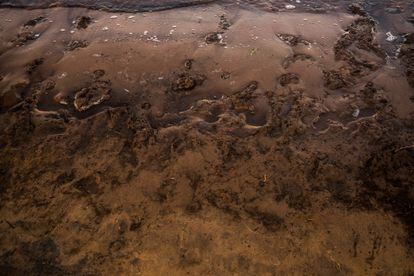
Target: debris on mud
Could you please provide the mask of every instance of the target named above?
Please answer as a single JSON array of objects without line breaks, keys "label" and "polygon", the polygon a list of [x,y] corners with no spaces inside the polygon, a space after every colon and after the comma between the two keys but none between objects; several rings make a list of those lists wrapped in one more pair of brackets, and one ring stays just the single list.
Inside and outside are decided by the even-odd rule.
[{"label": "debris on mud", "polygon": [[171,89],[176,92],[181,91],[188,91],[194,89],[197,85],[202,85],[206,77],[200,74],[192,74],[185,72],[186,73],[181,73],[177,76],[172,79],[171,85]]},{"label": "debris on mud", "polygon": [[208,44],[223,44],[223,36],[221,32],[215,32],[208,34],[205,38],[205,42]]},{"label": "debris on mud", "polygon": [[[375,33],[376,23],[371,17],[363,17],[353,22],[345,31],[345,32],[337,42],[334,47],[335,57],[338,60],[342,60],[348,63],[350,74],[354,76],[366,75],[365,71],[375,71],[384,63],[386,55],[384,51],[375,40],[374,31]],[[352,48],[354,47],[369,52],[373,53],[376,58],[365,56]]]},{"label": "debris on mud", "polygon": [[77,29],[86,29],[92,22],[92,18],[88,16],[81,16],[77,17],[74,24]]},{"label": "debris on mud", "polygon": [[334,90],[342,88],[347,86],[347,82],[344,79],[342,75],[339,71],[333,71],[325,71],[323,72],[324,78],[324,83],[325,87],[330,88],[328,89]]},{"label": "debris on mud", "polygon": [[18,33],[17,38],[13,41],[16,46],[22,46],[26,44],[27,42],[35,40],[38,38],[38,34],[36,34],[31,30],[26,27],[25,27]]},{"label": "debris on mud", "polygon": [[233,107],[235,111],[240,113],[248,111],[252,111],[254,110],[254,106],[251,100],[255,98],[254,93],[257,89],[258,87],[258,83],[257,81],[253,81],[248,84],[240,91],[232,95],[232,99]]},{"label": "debris on mud", "polygon": [[291,46],[296,46],[299,44],[309,45],[309,42],[305,40],[299,36],[294,35],[290,34],[285,34],[281,33],[283,34],[276,34],[277,37],[288,45]]},{"label": "debris on mud", "polygon": [[367,14],[363,7],[358,3],[353,3],[348,6],[348,9],[351,13],[362,16],[366,16]]},{"label": "debris on mud", "polygon": [[26,65],[26,73],[30,75],[34,73],[34,72],[38,67],[44,63],[44,58],[38,58],[34,60],[33,61]]},{"label": "debris on mud", "polygon": [[84,48],[88,46],[90,44],[85,40],[73,40],[69,42],[65,48],[68,51],[72,51],[79,48]]},{"label": "debris on mud", "polygon": [[306,54],[294,54],[285,58],[282,64],[283,68],[287,69],[290,65],[298,61],[305,61],[307,60],[312,61],[316,60],[310,55]]},{"label": "debris on mud", "polygon": [[361,171],[361,175],[364,185],[364,190],[360,192],[367,195],[361,195],[361,200],[368,196],[382,206],[385,210],[389,210],[393,212],[404,221],[408,229],[410,246],[414,246],[414,207],[412,203],[414,199],[413,195],[413,191],[414,184],[411,175],[414,170],[414,148],[411,146],[398,148],[394,143],[382,145],[382,149],[374,153],[365,163]]},{"label": "debris on mud", "polygon": [[194,60],[192,59],[186,59],[184,62],[184,68],[187,70],[191,70],[192,68],[192,67]]},{"label": "debris on mud", "polygon": [[300,80],[298,75],[294,73],[287,73],[285,74],[284,74],[278,78],[279,83],[283,86],[285,86],[289,84],[298,84]]},{"label": "debris on mud", "polygon": [[370,106],[374,106],[378,109],[380,109],[386,106],[389,102],[389,101],[382,91],[376,87],[375,86],[372,82],[368,82],[365,86],[360,92],[362,95],[363,100]]},{"label": "debris on mud", "polygon": [[41,16],[38,17],[33,19],[32,19],[28,21],[24,24],[25,28],[27,26],[32,26],[32,27],[36,25],[40,22],[45,20],[45,17]]},{"label": "debris on mud", "polygon": [[230,78],[231,77],[231,73],[226,71],[224,72],[220,75],[220,77],[221,79],[226,80]]}]

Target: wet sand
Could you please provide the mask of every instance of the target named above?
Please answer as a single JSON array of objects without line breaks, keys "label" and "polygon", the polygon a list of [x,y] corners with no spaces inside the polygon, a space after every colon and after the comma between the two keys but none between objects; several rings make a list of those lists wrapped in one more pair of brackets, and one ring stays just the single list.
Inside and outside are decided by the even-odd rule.
[{"label": "wet sand", "polygon": [[160,275],[168,273],[198,275],[236,274],[241,275],[318,274],[409,275],[413,273],[414,219],[413,201],[414,197],[414,124],[414,37],[409,4],[405,1],[387,9],[339,5],[329,1],[313,6],[306,1],[291,10],[279,1],[252,6],[242,1],[239,5],[219,2],[147,13],[120,13],[73,7],[30,9],[2,8],[0,16],[0,274],[13,275],[101,275],[125,274]]}]

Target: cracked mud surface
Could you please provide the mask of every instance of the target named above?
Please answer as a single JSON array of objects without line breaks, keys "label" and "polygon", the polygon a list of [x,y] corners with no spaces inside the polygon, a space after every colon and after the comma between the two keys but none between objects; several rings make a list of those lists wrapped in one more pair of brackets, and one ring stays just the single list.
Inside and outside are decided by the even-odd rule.
[{"label": "cracked mud surface", "polygon": [[[180,275],[269,275],[292,274],[343,275],[411,275],[414,271],[414,182],[414,91],[412,82],[413,26],[409,19],[410,6],[405,2],[388,12],[381,22],[376,19],[381,12],[362,5],[340,10],[325,9],[325,13],[309,13],[298,4],[298,12],[278,12],[274,9],[245,10],[217,4],[143,14],[113,13],[76,8],[54,8],[38,10],[1,8],[0,39],[0,275],[103,275],[124,274],[161,275],[169,273]],[[392,43],[384,42],[389,28],[400,38]]]}]

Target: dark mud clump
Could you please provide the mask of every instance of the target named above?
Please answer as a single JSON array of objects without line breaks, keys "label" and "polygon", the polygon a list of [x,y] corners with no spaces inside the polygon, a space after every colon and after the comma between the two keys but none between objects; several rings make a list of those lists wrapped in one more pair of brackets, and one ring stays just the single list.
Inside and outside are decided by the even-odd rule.
[{"label": "dark mud clump", "polygon": [[193,74],[185,72],[178,75],[178,76],[174,77],[172,81],[171,86],[172,91],[176,92],[183,91],[188,91],[193,89],[197,86],[202,84],[205,80],[205,76],[198,74]]},{"label": "dark mud clump", "polygon": [[32,19],[28,21],[23,25],[26,27],[30,26],[32,27],[36,25],[40,22],[45,20],[45,17],[41,16],[38,17],[33,19]]},{"label": "dark mud clump", "polygon": [[334,90],[342,88],[347,86],[347,84],[343,77],[341,73],[337,71],[324,71],[324,83],[325,87],[330,88],[328,89]]},{"label": "dark mud clump", "polygon": [[282,66],[286,69],[289,68],[290,65],[298,61],[306,61],[306,60],[310,61],[314,61],[315,59],[311,55],[305,54],[294,54],[290,56],[289,56],[283,60]]},{"label": "dark mud clump", "polygon": [[26,65],[26,73],[30,75],[34,73],[34,72],[38,67],[44,63],[44,58],[38,58],[34,60],[33,61]]},{"label": "dark mud clump", "polygon": [[76,18],[75,23],[75,27],[78,29],[86,29],[92,22],[92,18],[88,16],[80,16]]},{"label": "dark mud clump", "polygon": [[309,45],[309,42],[305,40],[299,36],[294,35],[290,34],[277,34],[277,37],[288,45],[291,46],[296,46],[301,43],[305,45]]},{"label": "dark mud clump", "polygon": [[83,40],[73,40],[69,42],[65,48],[68,51],[72,51],[79,48],[84,48],[88,46],[90,44],[87,41]]},{"label": "dark mud clump", "polygon": [[193,65],[194,60],[192,59],[188,59],[184,61],[184,68],[187,70],[191,70]]},{"label": "dark mud clump", "polygon": [[38,34],[36,34],[30,29],[25,27],[18,33],[17,38],[12,42],[17,46],[22,46],[26,44],[26,43],[37,39],[38,38]]},{"label": "dark mud clump", "polygon": [[385,209],[392,212],[404,222],[408,230],[410,246],[414,246],[414,183],[412,177],[414,170],[414,146],[397,147],[397,144],[391,143],[383,146],[381,150],[373,154],[366,162],[361,174],[364,181],[364,193],[363,198],[368,196],[373,199]]},{"label": "dark mud clump", "polygon": [[[338,60],[342,60],[348,63],[347,74],[353,76],[358,76],[365,75],[368,70],[368,72],[377,70],[384,62],[386,55],[379,45],[375,40],[374,34],[376,27],[375,21],[369,17],[365,17],[355,20],[345,31],[345,32],[337,42],[334,47],[335,57]],[[362,50],[373,53],[377,58],[374,58],[363,55],[354,50],[353,47]]]},{"label": "dark mud clump", "polygon": [[94,78],[91,84],[87,87],[83,88],[79,91],[75,93],[74,104],[75,108],[79,111],[83,111],[87,110],[93,106],[98,105],[110,98],[111,84],[110,80],[105,80],[100,78],[105,74],[102,70],[97,70],[94,74]]},{"label": "dark mud clump", "polygon": [[402,62],[406,69],[406,74],[407,80],[411,87],[414,87],[414,33],[410,33],[405,37],[405,41],[401,48],[399,56]]},{"label": "dark mud clump", "polygon": [[230,28],[231,24],[230,22],[225,15],[221,15],[220,18],[219,24],[219,28],[223,29],[224,30],[228,30]]},{"label": "dark mud clump", "polygon": [[233,107],[235,111],[240,113],[243,112],[252,111],[254,110],[254,106],[252,102],[253,99],[255,98],[254,93],[258,88],[258,83],[257,81],[253,81],[248,84],[247,84],[245,88],[238,92],[232,95],[232,99]]},{"label": "dark mud clump", "polygon": [[358,3],[352,3],[352,4],[348,6],[348,10],[353,14],[359,15],[362,16],[367,16],[367,14],[363,7]]},{"label": "dark mud clump", "polygon": [[278,80],[281,86],[286,86],[290,84],[298,84],[300,81],[300,79],[298,75],[294,73],[286,73],[279,77]]}]

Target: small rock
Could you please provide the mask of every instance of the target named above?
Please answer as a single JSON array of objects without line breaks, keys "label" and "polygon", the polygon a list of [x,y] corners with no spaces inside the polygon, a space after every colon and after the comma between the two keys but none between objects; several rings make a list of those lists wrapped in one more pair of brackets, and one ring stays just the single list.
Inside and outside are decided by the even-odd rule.
[{"label": "small rock", "polygon": [[213,32],[213,33],[208,34],[205,38],[206,43],[209,44],[219,44],[223,43],[223,40],[222,33],[217,32]]}]

